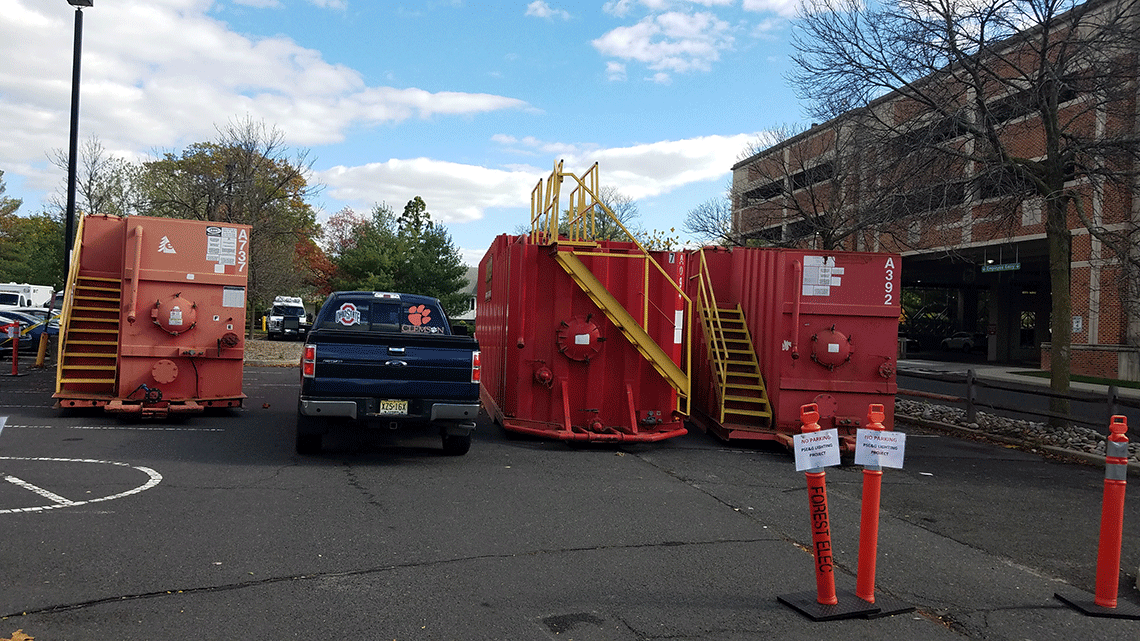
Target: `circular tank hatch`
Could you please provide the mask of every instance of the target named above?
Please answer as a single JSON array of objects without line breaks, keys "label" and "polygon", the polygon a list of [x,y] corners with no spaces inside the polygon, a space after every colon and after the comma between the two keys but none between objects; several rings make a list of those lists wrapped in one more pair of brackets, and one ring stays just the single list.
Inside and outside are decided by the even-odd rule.
[{"label": "circular tank hatch", "polygon": [[176,295],[170,299],[157,302],[155,308],[152,312],[155,324],[172,335],[178,335],[193,328],[196,323],[196,308],[193,302]]},{"label": "circular tank hatch", "polygon": [[819,332],[812,336],[812,348],[811,359],[823,366],[832,369],[849,361],[853,351],[850,339],[842,333],[835,330],[834,324],[831,328]]},{"label": "circular tank hatch", "polygon": [[577,316],[567,321],[562,322],[557,333],[557,343],[559,352],[571,360],[587,362],[600,352],[603,340],[600,336],[600,329],[590,320],[591,316]]}]

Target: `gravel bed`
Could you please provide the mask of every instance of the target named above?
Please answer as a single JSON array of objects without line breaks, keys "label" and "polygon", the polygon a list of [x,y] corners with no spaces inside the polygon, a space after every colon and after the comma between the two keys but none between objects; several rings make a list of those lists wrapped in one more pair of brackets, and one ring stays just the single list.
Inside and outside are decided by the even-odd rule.
[{"label": "gravel bed", "polygon": [[[1029,445],[1056,447],[1079,452],[1104,455],[1107,425],[1103,433],[1090,428],[1074,425],[1057,428],[1043,423],[1002,417],[980,411],[976,412],[977,422],[967,422],[965,410],[926,402],[901,399],[895,399],[895,414],[962,427],[983,433],[1022,441]],[[1129,462],[1140,463],[1140,442],[1129,442]]]},{"label": "gravel bed", "polygon": [[249,362],[287,362],[294,365],[299,363],[304,342],[299,340],[277,341],[270,341],[262,339],[246,339],[244,349],[244,361]]}]

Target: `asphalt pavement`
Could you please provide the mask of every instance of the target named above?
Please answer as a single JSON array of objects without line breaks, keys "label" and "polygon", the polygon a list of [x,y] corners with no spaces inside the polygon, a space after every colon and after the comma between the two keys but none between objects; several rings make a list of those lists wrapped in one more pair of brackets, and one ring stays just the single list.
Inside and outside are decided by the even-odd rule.
[{"label": "asphalt pavement", "polygon": [[[393,445],[385,439],[338,436],[320,457],[299,457],[291,450],[297,371],[290,367],[246,367],[244,409],[157,423],[119,421],[101,414],[63,414],[49,407],[53,373],[43,370],[0,380],[0,416],[8,416],[0,446],[0,640],[20,631],[37,639],[201,639],[239,638],[684,640],[809,639],[1140,639],[1140,622],[1084,616],[1053,597],[1056,592],[1087,594],[1094,589],[1103,471],[1004,447],[907,427],[905,466],[884,471],[878,538],[877,594],[915,609],[887,617],[813,621],[780,600],[814,593],[812,518],[804,475],[781,448],[728,446],[699,431],[658,444],[572,448],[561,442],[512,437],[481,416],[472,451],[464,457],[442,457],[436,437]],[[854,465],[827,469],[830,531],[838,586],[853,591],[858,570],[863,472]],[[1121,607],[1140,606],[1135,580],[1140,558],[1140,496],[1126,497],[1118,583]]]}]

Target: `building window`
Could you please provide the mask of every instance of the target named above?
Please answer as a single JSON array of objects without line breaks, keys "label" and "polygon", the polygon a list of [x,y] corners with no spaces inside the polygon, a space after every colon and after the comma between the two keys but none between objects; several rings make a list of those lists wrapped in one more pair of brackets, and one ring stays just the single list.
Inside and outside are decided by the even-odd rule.
[{"label": "building window", "polygon": [[965,189],[963,183],[944,183],[903,194],[897,194],[892,197],[890,205],[893,218],[901,219],[914,215],[947,208],[962,204],[965,199]]},{"label": "building window", "polygon": [[779,195],[783,192],[783,180],[777,180],[747,191],[743,194],[745,199],[745,204],[752,204],[756,202],[769,200]]},{"label": "building window", "polygon": [[804,170],[799,172],[791,176],[792,190],[795,191],[826,180],[830,180],[834,175],[834,165],[830,162],[826,162]]}]

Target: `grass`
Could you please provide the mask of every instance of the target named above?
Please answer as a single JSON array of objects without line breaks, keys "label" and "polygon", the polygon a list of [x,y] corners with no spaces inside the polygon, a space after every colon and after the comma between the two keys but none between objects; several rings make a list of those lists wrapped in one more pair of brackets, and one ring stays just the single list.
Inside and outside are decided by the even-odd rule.
[{"label": "grass", "polygon": [[[1074,374],[1069,377],[1072,382],[1077,382],[1102,385],[1114,385],[1120,388],[1125,388],[1140,389],[1140,382],[1088,376]],[[1016,371],[1010,372],[1017,375],[1030,376],[1040,378],[1050,378],[1051,372],[1040,370],[1027,370],[1025,371]]]}]

